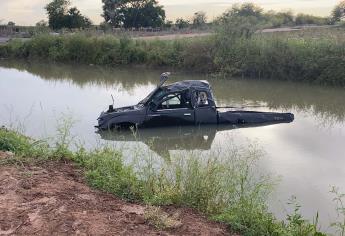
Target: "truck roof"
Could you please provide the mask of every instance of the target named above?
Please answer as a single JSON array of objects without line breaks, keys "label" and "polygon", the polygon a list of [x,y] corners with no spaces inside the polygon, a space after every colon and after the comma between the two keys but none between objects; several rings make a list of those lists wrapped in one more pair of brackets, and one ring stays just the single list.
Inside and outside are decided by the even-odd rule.
[{"label": "truck roof", "polygon": [[209,82],[205,80],[186,80],[184,81],[177,82],[164,86],[161,87],[164,89],[166,89],[171,92],[175,92],[182,91],[190,89],[196,89],[209,90],[210,88]]}]

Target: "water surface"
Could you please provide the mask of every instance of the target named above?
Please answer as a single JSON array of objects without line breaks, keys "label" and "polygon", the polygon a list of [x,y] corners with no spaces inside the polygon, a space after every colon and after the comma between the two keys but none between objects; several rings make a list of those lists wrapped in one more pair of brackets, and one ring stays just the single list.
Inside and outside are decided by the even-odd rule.
[{"label": "water surface", "polygon": [[260,168],[265,172],[280,176],[281,180],[270,202],[270,208],[279,217],[284,217],[286,204],[291,195],[296,196],[302,206],[302,213],[311,220],[318,210],[323,227],[327,231],[327,225],[336,218],[332,197],[329,193],[331,185],[339,186],[345,193],[345,90],[298,83],[261,80],[226,80],[190,74],[176,73],[170,81],[189,79],[207,79],[211,83],[218,105],[229,105],[240,106],[244,104],[261,105],[263,111],[287,111],[295,113],[294,123],[259,127],[239,128],[235,127],[165,128],[144,130],[135,138],[129,134],[120,135],[98,135],[94,127],[99,113],[112,103],[111,94],[115,97],[115,106],[125,106],[135,104],[155,88],[162,71],[141,69],[132,67],[115,69],[86,66],[1,61],[0,66],[0,125],[22,127],[26,133],[38,138],[55,135],[57,121],[63,116],[72,116],[76,121],[71,132],[84,141],[88,148],[103,142],[118,144],[138,144],[142,149],[146,149],[163,158],[177,152],[198,150],[207,154],[210,150],[219,149],[229,145],[246,145],[255,143],[267,154],[260,161]]}]

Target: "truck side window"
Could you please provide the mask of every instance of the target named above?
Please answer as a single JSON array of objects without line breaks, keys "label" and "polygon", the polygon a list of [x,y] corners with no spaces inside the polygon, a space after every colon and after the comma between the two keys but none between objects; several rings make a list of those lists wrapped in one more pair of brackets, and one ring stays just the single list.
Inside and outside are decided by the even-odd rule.
[{"label": "truck side window", "polygon": [[199,91],[201,92],[197,92],[197,103],[199,107],[206,106],[208,106],[209,105],[207,93],[203,91]]},{"label": "truck side window", "polygon": [[174,94],[169,94],[163,97],[161,101],[163,101],[159,104],[158,108],[159,110],[166,109],[173,109],[182,108],[186,108],[190,107],[190,102],[186,102],[186,100],[183,95],[185,94],[176,93],[172,93]]}]

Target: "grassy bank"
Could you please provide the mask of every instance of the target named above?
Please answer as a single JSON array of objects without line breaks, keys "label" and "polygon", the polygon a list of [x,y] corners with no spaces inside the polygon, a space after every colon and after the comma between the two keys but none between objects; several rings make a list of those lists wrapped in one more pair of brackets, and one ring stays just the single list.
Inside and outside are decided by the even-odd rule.
[{"label": "grassy bank", "polygon": [[44,141],[36,141],[24,136],[17,132],[0,129],[0,150],[15,152],[15,158],[0,160],[0,164],[31,163],[68,159],[73,161],[83,169],[89,184],[94,187],[113,194],[129,201],[144,203],[150,205],[171,205],[194,208],[215,220],[226,223],[231,231],[237,232],[243,235],[322,235],[317,228],[317,219],[313,224],[303,219],[299,212],[299,207],[295,200],[290,200],[295,209],[288,215],[285,223],[277,220],[267,209],[267,198],[272,189],[274,182],[271,177],[258,174],[255,168],[261,153],[254,147],[247,150],[238,150],[234,149],[225,156],[213,155],[205,159],[192,154],[177,156],[172,161],[156,162],[152,156],[140,156],[129,161],[118,151],[109,148],[105,148],[89,151],[82,148],[74,152],[67,149],[67,144],[66,133],[62,132],[55,144],[50,146]]},{"label": "grassy bank", "polygon": [[59,62],[68,62],[111,66],[124,65],[142,65],[156,67],[166,67],[184,70],[189,70],[206,73],[218,73],[228,76],[238,76],[256,78],[265,78],[283,80],[305,81],[314,83],[345,86],[345,44],[344,29],[337,29],[309,30],[298,33],[255,34],[249,37],[238,36],[231,28],[230,32],[226,27],[213,36],[198,38],[163,41],[157,40],[147,41],[124,38],[106,37],[87,37],[83,35],[58,36],[40,35],[27,42],[13,41],[8,44],[0,46],[0,57],[7,58],[41,59]]}]

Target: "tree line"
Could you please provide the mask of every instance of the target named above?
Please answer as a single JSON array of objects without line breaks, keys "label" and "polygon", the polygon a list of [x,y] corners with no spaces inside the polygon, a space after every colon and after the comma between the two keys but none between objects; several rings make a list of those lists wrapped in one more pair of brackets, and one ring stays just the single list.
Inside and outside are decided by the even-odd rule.
[{"label": "tree line", "polygon": [[[132,28],[151,27],[155,28],[160,27],[170,28],[174,25],[180,29],[192,26],[196,28],[204,26],[207,22],[206,12],[196,12],[190,20],[179,18],[174,22],[166,20],[166,14],[163,6],[159,5],[158,0],[102,0],[103,8],[103,14],[104,22],[100,25],[119,28]],[[327,24],[335,24],[345,19],[345,0],[341,0],[334,8],[330,17],[320,17],[304,14],[299,14],[295,17],[291,11],[283,12],[276,12],[272,11],[264,12],[262,8],[252,3],[247,3],[240,5],[235,5],[229,10],[213,21],[215,24],[224,22],[231,16],[235,15],[245,17],[254,17],[256,21],[263,23],[267,26],[275,27],[286,26],[310,24],[324,25]],[[35,26],[43,27],[48,26],[55,30],[66,28],[88,28],[93,24],[90,18],[81,14],[77,7],[71,7],[71,0],[53,0],[45,6],[48,17],[48,22],[42,21],[38,22]],[[12,21],[7,24],[13,26],[16,24]]]}]

